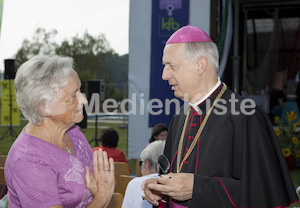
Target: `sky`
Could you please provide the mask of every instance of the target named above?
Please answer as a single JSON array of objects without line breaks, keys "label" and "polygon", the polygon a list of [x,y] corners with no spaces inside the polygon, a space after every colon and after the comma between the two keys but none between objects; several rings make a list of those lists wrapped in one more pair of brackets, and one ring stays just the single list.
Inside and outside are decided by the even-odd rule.
[{"label": "sky", "polygon": [[108,41],[112,49],[120,55],[128,53],[129,29],[129,0],[4,0],[2,21],[0,37],[0,70],[4,71],[4,59],[11,59],[16,54],[18,49],[21,48],[24,39],[32,40],[33,35],[37,28],[44,28],[48,32],[53,29],[58,30],[54,40],[58,43],[65,39],[69,39],[77,35],[81,38],[86,30],[91,36],[97,36],[102,32]]}]

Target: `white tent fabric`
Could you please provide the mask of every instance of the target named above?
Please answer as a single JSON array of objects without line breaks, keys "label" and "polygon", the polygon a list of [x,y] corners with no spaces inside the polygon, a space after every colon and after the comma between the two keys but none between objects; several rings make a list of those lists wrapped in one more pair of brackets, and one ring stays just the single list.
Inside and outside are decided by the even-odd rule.
[{"label": "white tent fabric", "polygon": [[[148,103],[150,82],[150,56],[151,34],[151,1],[130,0],[130,4],[129,47],[129,99],[132,100],[135,93],[137,102],[141,97],[141,93],[143,93],[145,102],[144,109],[146,109],[145,105]],[[136,115],[130,114],[128,120],[128,158],[139,158],[141,152],[145,146],[151,134],[151,130],[148,126],[148,112],[145,110],[144,114],[140,114],[141,106],[137,105]]]}]

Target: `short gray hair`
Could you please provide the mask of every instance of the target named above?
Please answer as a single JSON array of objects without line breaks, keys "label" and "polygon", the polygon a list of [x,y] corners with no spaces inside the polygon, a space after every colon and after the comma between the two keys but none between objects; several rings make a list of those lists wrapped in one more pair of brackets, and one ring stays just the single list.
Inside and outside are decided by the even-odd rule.
[{"label": "short gray hair", "polygon": [[164,149],[166,141],[164,140],[157,140],[152,142],[141,152],[140,157],[141,160],[144,161],[147,159],[149,160],[151,167],[150,166],[150,171],[154,173],[158,171],[157,170],[158,157],[163,154]]},{"label": "short gray hair", "polygon": [[188,42],[190,43],[185,43],[185,50],[186,56],[192,59],[192,61],[193,61],[201,57],[201,56],[207,58],[209,63],[213,69],[217,72],[218,72],[219,68],[219,54],[218,49],[215,43],[213,42]]},{"label": "short gray hair", "polygon": [[41,110],[47,106],[51,106],[57,94],[62,88],[66,86],[68,78],[73,70],[73,60],[71,57],[53,56],[35,56],[30,59],[21,65],[16,74],[15,83],[14,82],[15,87],[16,97],[17,103],[25,118],[34,124],[39,125],[43,122],[43,118],[46,114]]}]

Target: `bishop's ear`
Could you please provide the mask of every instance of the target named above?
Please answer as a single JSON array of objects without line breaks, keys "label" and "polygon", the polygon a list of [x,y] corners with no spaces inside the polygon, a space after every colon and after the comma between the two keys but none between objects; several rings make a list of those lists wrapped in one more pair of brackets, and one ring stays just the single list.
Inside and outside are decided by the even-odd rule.
[{"label": "bishop's ear", "polygon": [[199,75],[201,75],[206,71],[208,63],[207,58],[200,56],[202,57],[199,57],[197,61],[198,67],[198,71]]}]

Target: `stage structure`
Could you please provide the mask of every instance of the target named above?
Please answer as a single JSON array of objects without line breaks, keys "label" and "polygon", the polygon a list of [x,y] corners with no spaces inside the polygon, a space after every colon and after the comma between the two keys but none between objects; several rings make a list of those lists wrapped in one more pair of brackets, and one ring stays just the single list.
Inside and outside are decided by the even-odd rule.
[{"label": "stage structure", "polygon": [[13,129],[13,126],[19,126],[20,124],[20,114],[19,109],[16,102],[16,97],[14,87],[15,69],[14,64],[14,60],[12,59],[6,59],[5,61],[4,59],[5,65],[5,72],[4,76],[5,80],[0,81],[1,91],[1,101],[0,99],[1,107],[1,126],[8,126],[8,128],[6,132],[2,135],[1,136],[0,140],[2,139],[9,133],[12,138],[15,139],[17,135]]}]

